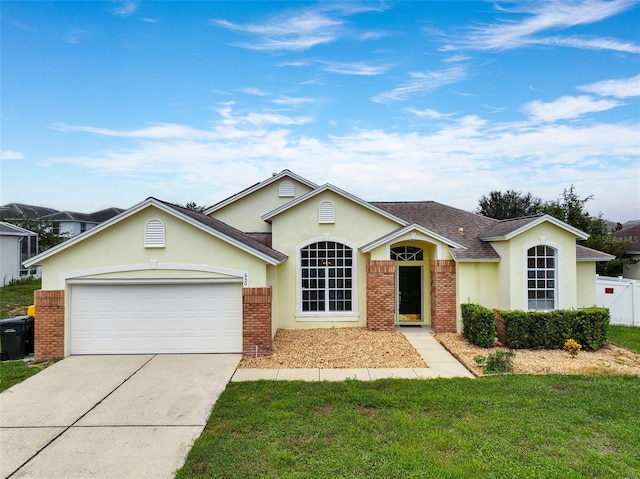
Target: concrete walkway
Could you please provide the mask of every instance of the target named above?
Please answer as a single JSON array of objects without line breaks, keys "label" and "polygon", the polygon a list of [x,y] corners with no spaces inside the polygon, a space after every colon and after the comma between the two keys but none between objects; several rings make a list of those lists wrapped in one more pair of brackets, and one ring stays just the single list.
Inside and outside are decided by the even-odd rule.
[{"label": "concrete walkway", "polygon": [[241,355],[199,354],[177,355],[71,356],[51,366],[32,377],[0,393],[0,478],[23,478],[173,478],[176,470],[181,466],[194,441],[204,429],[213,405],[237,367]]},{"label": "concrete walkway", "polygon": [[314,381],[343,381],[347,379],[352,379],[366,381],[387,378],[398,378],[421,379],[443,377],[443,378],[462,377],[472,378],[476,377],[470,372],[435,339],[429,327],[398,327],[398,331],[402,332],[410,343],[422,357],[428,368],[371,368],[349,369],[323,369],[319,368],[301,369],[237,369],[231,380],[233,382],[261,380],[291,380]]}]

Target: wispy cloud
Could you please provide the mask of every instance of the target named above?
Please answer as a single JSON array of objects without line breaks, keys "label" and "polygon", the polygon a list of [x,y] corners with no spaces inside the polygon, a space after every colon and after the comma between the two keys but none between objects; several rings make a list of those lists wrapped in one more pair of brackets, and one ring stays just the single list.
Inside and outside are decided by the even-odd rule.
[{"label": "wispy cloud", "polygon": [[637,76],[625,79],[611,80],[606,80],[587,85],[579,86],[578,89],[587,92],[596,94],[602,96],[609,96],[617,98],[624,98],[640,96],[640,75],[635,75]]},{"label": "wispy cloud", "polygon": [[82,40],[88,33],[87,31],[79,29],[74,29],[67,33],[67,34],[65,38],[65,42],[68,43],[75,44],[79,44]]},{"label": "wispy cloud", "polygon": [[410,73],[410,80],[390,91],[381,93],[373,97],[372,100],[377,102],[398,101],[404,100],[411,96],[431,91],[446,85],[459,82],[466,78],[467,74],[467,70],[466,66],[460,64],[443,70],[423,72],[414,72]]},{"label": "wispy cloud", "polygon": [[597,100],[590,96],[585,95],[579,96],[564,96],[552,102],[545,103],[538,100],[525,104],[522,108],[523,112],[535,121],[551,122],[562,119],[571,119],[576,118],[585,114],[609,110],[621,105],[619,101],[604,99]]},{"label": "wispy cloud", "polygon": [[138,10],[139,6],[139,1],[124,0],[126,1],[122,1],[116,2],[118,4],[111,10],[114,15],[121,17],[127,17],[133,14]]},{"label": "wispy cloud", "polygon": [[253,37],[251,42],[240,42],[236,45],[253,50],[284,50],[301,51],[309,49],[317,45],[331,43],[340,37],[339,28],[343,22],[314,11],[305,11],[286,16],[281,16],[277,18],[272,18],[261,24],[239,24],[230,22],[226,20],[216,19],[211,20],[211,24],[226,28],[233,31],[246,34]]},{"label": "wispy cloud", "polygon": [[[560,30],[582,25],[596,23],[618,14],[637,4],[637,0],[614,0],[610,1],[600,0],[579,1],[571,0],[552,0],[544,2],[522,2],[510,9],[504,8],[499,10],[510,17],[490,25],[472,27],[466,37],[455,39],[442,50],[451,50],[462,48],[481,50],[505,50],[523,47],[535,44],[549,44],[579,48],[598,49],[610,49],[638,53],[638,45],[607,38],[587,38],[571,36],[566,37],[558,36],[545,37],[540,35],[549,30]],[[521,15],[525,19],[518,20]]]},{"label": "wispy cloud", "polygon": [[10,150],[1,150],[0,153],[0,160],[20,160],[24,158],[24,156],[21,152]]},{"label": "wispy cloud", "polygon": [[7,24],[23,30],[35,33],[39,32],[36,28],[32,27],[29,25],[19,22],[11,20],[4,19],[3,22]]},{"label": "wispy cloud", "polygon": [[331,61],[319,61],[323,66],[323,70],[328,72],[340,74],[362,76],[375,76],[383,74],[392,66],[388,65],[373,65],[362,62],[348,62],[350,63]]},{"label": "wispy cloud", "polygon": [[414,108],[405,108],[404,110],[418,117],[428,119],[439,119],[451,117],[455,114],[445,114],[429,108],[421,110]]}]

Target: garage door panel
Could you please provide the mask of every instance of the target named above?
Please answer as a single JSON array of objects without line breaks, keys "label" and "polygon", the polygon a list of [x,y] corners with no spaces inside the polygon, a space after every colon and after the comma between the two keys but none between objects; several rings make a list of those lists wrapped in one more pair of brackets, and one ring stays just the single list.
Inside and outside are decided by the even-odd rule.
[{"label": "garage door panel", "polygon": [[70,323],[70,344],[71,354],[103,354],[215,352],[236,353],[242,351],[242,290],[239,284],[123,284],[114,285],[98,284],[75,284],[71,286]]}]

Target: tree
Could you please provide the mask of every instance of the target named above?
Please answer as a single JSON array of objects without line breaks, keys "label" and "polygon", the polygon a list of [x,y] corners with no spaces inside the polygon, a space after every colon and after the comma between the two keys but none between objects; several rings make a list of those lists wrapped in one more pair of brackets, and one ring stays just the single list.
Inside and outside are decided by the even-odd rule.
[{"label": "tree", "polygon": [[207,207],[198,205],[195,202],[191,201],[192,202],[188,202],[185,206],[179,204],[178,206],[181,206],[189,210],[198,212],[202,213]]},{"label": "tree", "polygon": [[57,232],[56,223],[50,220],[39,218],[28,218],[24,215],[21,215],[17,218],[5,219],[1,220],[28,230],[34,233],[38,234],[38,248],[39,252],[43,252],[63,242],[69,238],[69,234]]},{"label": "tree", "polygon": [[523,194],[522,192],[513,190],[508,190],[504,192],[496,191],[491,191],[488,196],[483,196],[479,202],[479,207],[476,211],[478,214],[500,220],[535,215],[541,213],[542,199],[533,196],[530,192]]}]

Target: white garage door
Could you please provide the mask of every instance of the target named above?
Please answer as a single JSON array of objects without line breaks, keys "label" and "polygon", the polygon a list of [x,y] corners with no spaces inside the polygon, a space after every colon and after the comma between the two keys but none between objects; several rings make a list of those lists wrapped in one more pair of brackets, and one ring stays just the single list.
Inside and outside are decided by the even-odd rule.
[{"label": "white garage door", "polygon": [[242,351],[242,286],[236,283],[180,284],[77,284],[70,286],[70,354],[192,353],[238,353]]}]

